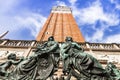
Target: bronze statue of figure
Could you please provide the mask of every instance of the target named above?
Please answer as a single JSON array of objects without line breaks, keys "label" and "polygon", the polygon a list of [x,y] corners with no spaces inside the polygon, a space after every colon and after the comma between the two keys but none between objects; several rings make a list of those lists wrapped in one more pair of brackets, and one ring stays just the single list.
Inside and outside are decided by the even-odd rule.
[{"label": "bronze statue of figure", "polygon": [[36,49],[34,54],[24,59],[24,61],[23,61],[17,66],[13,72],[13,79],[22,80],[46,80],[47,78],[52,76],[58,66],[59,58],[59,46],[57,42],[53,40],[55,39],[51,36],[52,37],[49,37],[47,42],[46,42],[42,45],[38,45]]},{"label": "bronze statue of figure", "polygon": [[12,65],[17,65],[24,59],[22,58],[18,60],[16,58],[16,54],[12,53],[9,55],[8,55],[7,59],[9,59],[5,62],[0,64],[0,76],[2,77],[6,77],[11,73],[7,71]]},{"label": "bronze statue of figure", "polygon": [[52,57],[54,61],[52,62],[54,62],[54,66],[58,67],[58,65],[60,57],[60,51],[59,44],[55,41],[53,36],[51,36],[47,39],[49,40],[42,45],[38,44],[37,48],[35,52],[37,53],[35,54],[40,54],[47,53],[51,54],[51,53],[55,56],[53,57],[52,55]]},{"label": "bronze statue of figure", "polygon": [[109,76],[105,69],[103,69],[103,68],[96,58],[95,58],[89,54],[84,52],[83,48],[75,42],[74,43],[71,37],[67,37],[66,40],[66,42],[62,44],[60,51],[62,56],[63,64],[63,73],[66,74],[66,73],[69,74],[67,79],[69,80],[71,76],[69,75],[71,75],[75,76],[78,80],[82,80],[80,79],[85,80],[109,80],[107,79]]},{"label": "bronze statue of figure", "polygon": [[113,80],[120,80],[120,70],[111,62],[109,62],[106,67],[105,70],[106,68],[106,70],[109,74]]}]

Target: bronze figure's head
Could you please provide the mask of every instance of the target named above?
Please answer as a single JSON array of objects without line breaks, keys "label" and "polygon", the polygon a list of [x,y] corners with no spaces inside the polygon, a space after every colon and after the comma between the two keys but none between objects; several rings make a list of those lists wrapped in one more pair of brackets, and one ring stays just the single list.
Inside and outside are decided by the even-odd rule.
[{"label": "bronze figure's head", "polygon": [[7,58],[10,60],[16,60],[16,54],[12,53],[10,54],[9,54]]},{"label": "bronze figure's head", "polygon": [[52,36],[51,35],[48,39],[48,41],[54,41],[54,37]]},{"label": "bronze figure's head", "polygon": [[73,41],[72,37],[66,37],[65,41],[68,42],[73,42]]}]

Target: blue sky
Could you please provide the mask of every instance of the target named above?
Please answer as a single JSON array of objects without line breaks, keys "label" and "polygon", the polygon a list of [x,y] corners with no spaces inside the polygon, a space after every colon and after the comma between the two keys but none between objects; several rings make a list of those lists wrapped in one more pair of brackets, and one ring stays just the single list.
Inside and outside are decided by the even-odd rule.
[{"label": "blue sky", "polygon": [[54,6],[62,5],[63,6],[67,6],[71,7],[73,11],[73,15],[79,26],[84,37],[87,42],[94,42],[113,43],[120,43],[120,0],[0,0],[0,34],[8,30],[9,30],[9,33],[4,37],[8,39],[23,40],[33,40],[37,37],[36,36],[40,30],[48,16],[49,16],[51,8]]}]

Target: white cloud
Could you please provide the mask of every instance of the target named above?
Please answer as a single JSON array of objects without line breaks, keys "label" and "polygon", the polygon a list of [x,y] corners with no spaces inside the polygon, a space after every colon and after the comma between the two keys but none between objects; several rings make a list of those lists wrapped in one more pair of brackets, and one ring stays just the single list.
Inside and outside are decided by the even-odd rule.
[{"label": "white cloud", "polygon": [[114,34],[116,35],[109,36],[106,38],[104,42],[111,43],[120,43],[120,34]]},{"label": "white cloud", "polygon": [[114,6],[118,9],[120,9],[120,3],[116,2],[120,0],[110,0],[111,2],[112,3],[116,5]]},{"label": "white cloud", "polygon": [[57,6],[68,6],[64,3],[66,2],[60,1],[56,1],[55,4]]},{"label": "white cloud", "polygon": [[97,1],[93,3],[89,6],[85,8],[80,9],[76,8],[78,7],[72,6],[73,8],[73,12],[74,16],[79,18],[79,22],[83,24],[95,24],[97,20],[100,20],[105,22],[110,25],[115,25],[119,23],[119,21],[118,16],[114,13],[107,13],[103,11],[103,7],[102,7],[100,2],[98,1]]},{"label": "white cloud", "polygon": [[[7,34],[11,34],[12,37],[12,33],[14,35],[16,31],[19,31],[20,29],[27,28],[29,29],[32,35],[32,36],[36,37],[37,34],[40,29],[43,25],[44,21],[45,23],[46,18],[47,17],[45,17],[40,14],[31,12],[30,10],[26,10],[22,9],[22,11],[18,10],[17,11],[19,11],[15,14],[8,14],[13,11],[15,12],[16,11],[15,6],[16,8],[21,2],[22,4],[22,0],[20,1],[12,0],[8,0],[8,2],[2,1],[0,0],[0,5],[1,3],[0,7],[1,11],[0,9],[0,29],[1,27],[0,31],[0,35],[1,34],[6,31],[9,30],[9,33]],[[8,35],[7,37],[10,39],[10,38]]]},{"label": "white cloud", "polygon": [[99,29],[97,30],[96,31],[94,35],[93,35],[91,39],[93,40],[91,41],[101,41],[103,37],[104,33],[104,30],[100,29],[102,30]]},{"label": "white cloud", "polygon": [[68,1],[72,4],[70,5],[73,5],[78,1],[76,0],[70,0]]},{"label": "white cloud", "polygon": [[[24,13],[28,16],[19,15],[18,17],[18,15],[14,16],[10,16],[8,17],[9,16],[5,17],[4,15],[2,19],[1,17],[2,21],[0,24],[1,29],[1,33],[6,31],[9,30],[9,33],[7,34],[11,33],[15,33],[13,32],[23,28],[27,28],[30,29],[32,36],[36,37],[36,36],[38,33],[40,29],[43,25],[46,19],[46,17],[45,17],[40,14],[30,12],[26,12]],[[3,19],[4,18],[6,19]]]},{"label": "white cloud", "polygon": [[21,28],[21,26],[22,26],[26,27],[30,29],[33,36],[36,37],[36,36],[40,30],[46,20],[46,17],[43,16],[39,14],[35,13],[29,13],[26,15],[30,15],[25,17],[20,16],[16,16],[15,18],[19,23]]},{"label": "white cloud", "polygon": [[89,41],[92,42],[103,42],[103,38],[105,29],[104,25],[105,27],[106,25],[101,23],[101,26],[103,27],[99,28],[95,28],[95,25],[93,26],[95,30],[94,34],[91,36],[90,37],[88,36],[89,34],[85,36],[86,39],[89,43]]},{"label": "white cloud", "polygon": [[[80,26],[82,26],[86,24],[89,24],[94,26],[89,26],[95,30],[95,31],[93,35],[89,37],[88,35],[84,37],[88,40],[87,41],[99,42],[103,41],[104,31],[110,27],[108,26],[113,26],[118,25],[120,21],[119,18],[119,14],[118,16],[115,12],[111,13],[108,13],[103,10],[103,7],[100,1],[98,0],[94,1],[96,2],[91,3],[88,7],[82,8],[79,9],[75,4],[73,5],[71,5],[71,6],[73,10],[73,15],[79,20],[77,20]],[[97,28],[96,23],[97,21],[101,21],[99,28],[98,26]]]},{"label": "white cloud", "polygon": [[5,14],[9,14],[9,12],[13,10],[23,2],[27,1],[25,0],[0,0],[0,15]]},{"label": "white cloud", "polygon": [[[6,0],[6,3],[4,0],[0,0],[0,14],[5,12],[12,8],[16,2],[16,0]],[[14,3],[14,4],[13,5],[13,3]]]}]

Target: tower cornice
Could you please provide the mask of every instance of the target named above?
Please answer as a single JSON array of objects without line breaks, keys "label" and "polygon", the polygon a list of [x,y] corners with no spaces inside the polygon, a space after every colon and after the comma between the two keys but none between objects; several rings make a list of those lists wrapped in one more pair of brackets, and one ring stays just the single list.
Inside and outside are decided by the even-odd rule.
[{"label": "tower cornice", "polygon": [[66,6],[54,6],[51,11],[51,13],[72,13],[72,9]]}]

